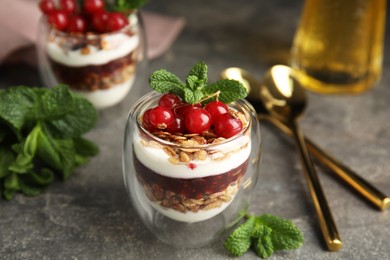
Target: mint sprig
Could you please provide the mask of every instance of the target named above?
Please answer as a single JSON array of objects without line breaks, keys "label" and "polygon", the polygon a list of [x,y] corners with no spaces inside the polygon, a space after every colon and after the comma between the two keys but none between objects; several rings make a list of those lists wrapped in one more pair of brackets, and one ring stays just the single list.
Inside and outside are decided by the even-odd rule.
[{"label": "mint sprig", "polygon": [[268,214],[264,214],[259,216],[248,216],[247,220],[237,228],[234,231],[226,240],[224,244],[225,249],[234,256],[241,256],[252,246],[260,258],[267,258],[271,256],[275,250],[289,250],[299,248],[303,243],[303,236],[301,232],[291,221],[275,216]]},{"label": "mint sprig", "polygon": [[207,74],[207,65],[203,62],[199,62],[192,68],[186,78],[185,83],[172,73],[164,69],[156,70],[149,78],[149,85],[156,91],[162,93],[173,93],[181,97],[186,102],[190,104],[195,104],[201,102],[209,102],[217,99],[222,102],[229,103],[245,98],[247,94],[246,88],[239,82],[235,80],[231,80],[227,79],[223,80],[219,80],[213,83],[209,84]]},{"label": "mint sprig", "polygon": [[30,196],[37,195],[58,176],[68,179],[76,167],[88,162],[89,158],[97,154],[99,148],[94,144],[81,136],[93,128],[97,120],[97,112],[90,102],[79,96],[72,94],[65,85],[61,85],[50,89],[46,88],[35,88],[23,86],[12,87],[0,91],[0,193],[8,200],[12,198],[15,192],[21,192]]},{"label": "mint sprig", "polygon": [[147,1],[148,0],[121,0],[109,1],[105,0],[106,4],[109,10],[112,10],[120,12],[126,12],[132,10],[137,9],[144,5]]}]

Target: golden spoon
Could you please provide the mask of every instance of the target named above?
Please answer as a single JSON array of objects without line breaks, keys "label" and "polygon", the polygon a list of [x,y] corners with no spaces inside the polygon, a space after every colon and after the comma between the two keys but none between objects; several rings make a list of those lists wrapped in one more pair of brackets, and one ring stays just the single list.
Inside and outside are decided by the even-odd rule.
[{"label": "golden spoon", "polygon": [[266,74],[260,89],[260,95],[266,108],[269,113],[280,121],[284,122],[291,129],[297,143],[300,153],[308,186],[312,197],[320,224],[321,229],[327,246],[330,251],[336,251],[342,248],[342,242],[340,238],[325,196],[323,191],[316,171],[310,156],[308,152],[304,138],[299,128],[298,119],[303,113],[306,107],[307,100],[305,92],[296,78],[293,70],[286,66],[280,65],[272,67]]},{"label": "golden spoon", "polygon": [[[322,149],[306,137],[305,139],[309,152],[317,158],[325,166],[329,168],[331,173],[338,178],[368,201],[381,210],[389,209],[390,203],[390,198],[367,181],[347,166]],[[226,79],[234,79],[242,82],[247,89],[249,94],[247,98],[257,111],[259,120],[266,120],[272,123],[286,134],[292,135],[292,133],[288,126],[282,122],[271,116],[265,108],[260,97],[260,88],[261,84],[252,76],[246,71],[240,68],[232,67],[224,70],[221,74],[221,78]]]}]

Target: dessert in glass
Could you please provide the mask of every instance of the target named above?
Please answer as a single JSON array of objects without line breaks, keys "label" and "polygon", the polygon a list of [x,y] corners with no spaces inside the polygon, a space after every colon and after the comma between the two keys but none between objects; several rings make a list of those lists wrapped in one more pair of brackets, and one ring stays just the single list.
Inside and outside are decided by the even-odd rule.
[{"label": "dessert in glass", "polygon": [[[57,9],[45,11],[44,4],[52,1],[44,0],[41,3],[41,9],[44,15],[41,20],[38,45],[38,59],[41,76],[45,84],[50,87],[62,83],[69,85],[71,90],[84,96],[97,108],[104,108],[112,106],[120,102],[127,95],[134,83],[136,74],[142,72],[145,59],[145,49],[142,25],[136,10],[127,10],[123,12],[109,12],[104,9],[104,0],[98,0],[91,1],[84,0],[79,7],[74,0],[63,0]],[[64,11],[66,3],[73,3],[76,7],[68,12]],[[101,5],[91,6],[91,3],[101,3]]]},{"label": "dessert in glass", "polygon": [[217,100],[192,104],[188,104],[176,95],[151,92],[139,100],[130,111],[126,125],[124,149],[123,153],[124,179],[127,190],[134,206],[146,226],[161,240],[177,247],[196,247],[205,245],[219,238],[248,207],[251,194],[257,182],[260,153],[260,138],[259,127],[255,112],[249,103],[244,100],[239,100],[226,104]]}]

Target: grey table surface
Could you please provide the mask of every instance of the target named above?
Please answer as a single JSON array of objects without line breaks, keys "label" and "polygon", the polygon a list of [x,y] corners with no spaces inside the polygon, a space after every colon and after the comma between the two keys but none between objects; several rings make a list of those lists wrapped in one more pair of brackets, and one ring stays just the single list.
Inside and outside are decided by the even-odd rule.
[{"label": "grey table surface", "polygon": [[[136,214],[127,196],[122,179],[121,161],[124,125],[128,111],[140,94],[148,91],[148,85],[139,81],[132,93],[119,105],[100,112],[100,118],[96,128],[86,135],[97,143],[102,152],[86,166],[77,170],[69,181],[53,183],[42,195],[32,198],[18,195],[11,201],[0,201],[0,259],[228,259],[233,258],[225,252],[220,242],[201,249],[176,249],[157,240],[144,226]],[[185,17],[187,25],[173,45],[163,56],[148,63],[147,74],[159,68],[166,68],[182,77],[199,60],[204,60],[209,66],[209,79],[217,80],[220,70],[230,66],[239,66],[253,72],[259,79],[269,65],[286,62],[303,1],[276,0],[272,1],[245,0],[241,1],[223,0],[150,1],[143,9],[169,15]],[[302,170],[295,146],[270,125],[263,123],[261,127],[263,146],[260,182],[253,197],[250,211],[258,214],[267,212],[291,219],[304,232],[305,243],[299,250],[278,252],[270,259],[390,259],[390,216],[388,211],[382,212],[375,209],[320,169],[320,178],[345,247],[339,252],[328,252],[322,239],[312,203],[303,177]],[[379,84],[369,91],[356,96],[323,96],[309,93],[310,102],[305,116],[301,122],[303,131],[314,140],[384,192],[390,194],[390,38],[390,26],[387,28],[383,77]],[[2,65],[0,69],[0,86],[5,87],[18,84],[41,85],[36,69],[23,65]],[[240,259],[258,259],[254,252],[249,251]]]}]

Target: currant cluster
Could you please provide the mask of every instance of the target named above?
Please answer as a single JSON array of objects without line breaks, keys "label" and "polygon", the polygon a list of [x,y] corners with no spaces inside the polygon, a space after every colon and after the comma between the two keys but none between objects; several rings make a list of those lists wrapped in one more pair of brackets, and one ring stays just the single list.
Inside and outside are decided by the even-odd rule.
[{"label": "currant cluster", "polygon": [[83,33],[88,31],[98,33],[104,33],[116,31],[124,27],[128,24],[128,20],[125,15],[119,12],[107,12],[105,9],[105,4],[104,0],[83,0],[81,6],[78,6],[76,0],[60,0],[57,7],[55,0],[41,0],[39,6],[41,10],[47,17],[49,24],[59,30],[74,33]]},{"label": "currant cluster", "polygon": [[153,132],[160,130],[163,130],[173,134],[181,133],[200,134],[211,129],[220,137],[229,138],[239,133],[242,129],[242,123],[240,119],[236,118],[229,112],[229,108],[225,103],[218,101],[213,101],[204,106],[201,104],[189,104],[184,102],[176,95],[169,93],[162,95],[156,107],[146,110],[143,116],[143,125],[146,130]]}]

